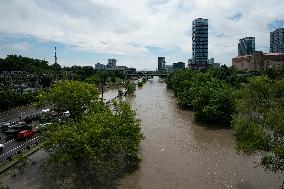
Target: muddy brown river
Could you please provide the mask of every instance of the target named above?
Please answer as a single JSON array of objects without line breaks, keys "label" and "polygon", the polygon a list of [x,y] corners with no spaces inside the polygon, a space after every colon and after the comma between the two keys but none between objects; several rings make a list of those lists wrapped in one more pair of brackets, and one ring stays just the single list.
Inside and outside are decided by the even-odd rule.
[{"label": "muddy brown river", "polygon": [[260,167],[255,168],[256,164],[255,161],[260,161],[257,156],[238,155],[234,149],[235,139],[232,129],[211,129],[194,121],[192,112],[186,111],[177,107],[175,98],[172,92],[166,88],[166,84],[156,76],[141,89],[138,89],[135,97],[129,98],[129,102],[136,111],[142,123],[142,128],[145,138],[141,146],[141,152],[143,159],[140,169],[122,179],[119,188],[146,188],[173,189],[177,188],[186,189],[214,189],[227,188],[250,189],[266,189],[279,188],[283,180],[279,179],[277,175],[266,172]]},{"label": "muddy brown river", "polygon": [[[242,154],[238,155],[234,149],[235,141],[234,133],[232,129],[219,129],[210,127],[194,122],[192,112],[183,110],[177,107],[175,98],[172,92],[166,88],[165,82],[156,76],[145,84],[143,88],[137,89],[135,95],[127,99],[136,111],[138,116],[141,120],[142,128],[145,138],[141,145],[141,154],[143,160],[139,169],[127,175],[119,181],[117,188],[122,189],[182,189],[221,189],[225,188],[248,189],[276,189],[280,187],[283,180],[283,175],[276,175],[269,172],[265,172],[263,168],[255,166],[259,159],[258,155],[250,156]],[[14,179],[10,178],[2,179],[2,183],[6,184],[11,188],[43,188],[38,172],[35,168],[29,167],[23,175],[19,175]],[[114,97],[117,93],[117,89],[105,93],[106,98]],[[42,156],[43,152],[39,151],[30,158],[35,160]]]}]

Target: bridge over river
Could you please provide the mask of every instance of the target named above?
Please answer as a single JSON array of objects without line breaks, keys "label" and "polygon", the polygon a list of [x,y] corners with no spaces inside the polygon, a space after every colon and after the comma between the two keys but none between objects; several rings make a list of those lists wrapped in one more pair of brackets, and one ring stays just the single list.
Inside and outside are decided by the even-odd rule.
[{"label": "bridge over river", "polygon": [[135,77],[155,77],[153,76],[165,77],[169,74],[168,72],[164,72],[150,71],[142,71],[144,72],[129,73],[126,74],[126,78]]}]

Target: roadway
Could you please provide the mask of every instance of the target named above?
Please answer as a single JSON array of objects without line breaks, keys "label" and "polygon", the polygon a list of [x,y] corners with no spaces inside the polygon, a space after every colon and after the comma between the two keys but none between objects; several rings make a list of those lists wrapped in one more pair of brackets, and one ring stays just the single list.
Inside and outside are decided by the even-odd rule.
[{"label": "roadway", "polygon": [[[39,139],[39,137],[35,135],[35,136],[28,140],[22,141],[15,141],[15,139],[10,140],[5,142],[6,136],[1,130],[0,132],[1,141],[0,143],[4,144],[4,149],[0,154],[0,162],[4,161],[6,159],[17,152],[22,150]],[[1,126],[3,123],[10,122],[19,121],[20,117],[19,116],[21,113],[23,118],[28,115],[40,113],[42,109],[37,109],[32,106],[24,106],[26,107],[22,107],[5,112],[0,113],[0,120]]]},{"label": "roadway", "polygon": [[[10,157],[14,154],[22,150],[33,143],[34,143],[39,140],[39,136],[37,135],[34,136],[30,139],[23,141],[17,141],[14,139],[5,142],[6,136],[0,129],[0,135],[1,139],[0,143],[5,145],[4,146],[4,150],[0,153],[0,164],[1,166],[1,162],[5,161],[8,157]],[[41,113],[43,109],[37,109],[31,105],[27,106],[21,107],[5,112],[1,112],[0,115],[0,126],[4,123],[9,122],[19,121],[20,119],[19,115],[21,114],[23,119],[24,118],[28,115],[32,115],[34,114]],[[111,99],[115,99],[118,93],[116,89],[113,90],[111,89],[104,94],[104,100],[105,102],[111,100]]]}]

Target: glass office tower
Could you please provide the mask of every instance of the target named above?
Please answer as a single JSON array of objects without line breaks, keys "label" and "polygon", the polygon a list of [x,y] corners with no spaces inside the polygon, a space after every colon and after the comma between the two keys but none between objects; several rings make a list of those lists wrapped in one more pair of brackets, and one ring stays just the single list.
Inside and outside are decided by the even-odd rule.
[{"label": "glass office tower", "polygon": [[192,63],[195,64],[208,64],[208,19],[198,18],[199,19],[195,19],[192,24]]}]

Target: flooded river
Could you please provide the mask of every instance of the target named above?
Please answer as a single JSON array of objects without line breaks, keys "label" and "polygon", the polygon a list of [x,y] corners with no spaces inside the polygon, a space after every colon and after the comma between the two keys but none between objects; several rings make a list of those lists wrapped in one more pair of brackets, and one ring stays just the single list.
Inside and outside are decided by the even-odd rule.
[{"label": "flooded river", "polygon": [[[165,83],[156,76],[145,84],[143,88],[137,89],[134,96],[126,98],[136,111],[138,116],[141,120],[142,128],[145,138],[141,145],[141,154],[143,160],[139,169],[127,175],[119,181],[118,188],[121,189],[181,189],[216,189],[225,188],[248,189],[275,189],[279,188],[283,180],[283,176],[279,179],[277,175],[264,171],[261,167],[257,167],[255,162],[260,160],[257,156],[237,155],[234,148],[235,140],[232,129],[216,129],[194,122],[192,112],[183,110],[177,107],[175,98],[172,92],[166,88]],[[23,175],[18,175],[15,179],[1,180],[11,188],[29,188],[33,189],[49,187],[47,185],[44,187],[38,172],[34,167],[29,167]],[[111,90],[105,93],[105,98],[109,100],[117,95],[117,90]],[[43,156],[40,151],[30,157],[35,160]]]},{"label": "flooded river", "polygon": [[142,123],[142,128],[145,138],[141,146],[141,154],[143,158],[140,169],[122,179],[119,188],[159,188],[163,189],[170,188],[214,189],[217,188],[260,189],[279,188],[282,181],[277,175],[265,172],[261,167],[255,168],[256,164],[252,163],[260,159],[253,156],[237,155],[234,148],[235,140],[232,129],[213,129],[197,123],[193,119],[193,113],[181,109],[177,107],[175,98],[172,92],[166,88],[165,83],[157,77],[153,79],[146,83],[143,88],[136,91],[136,96],[128,98],[128,100],[137,113]]}]

